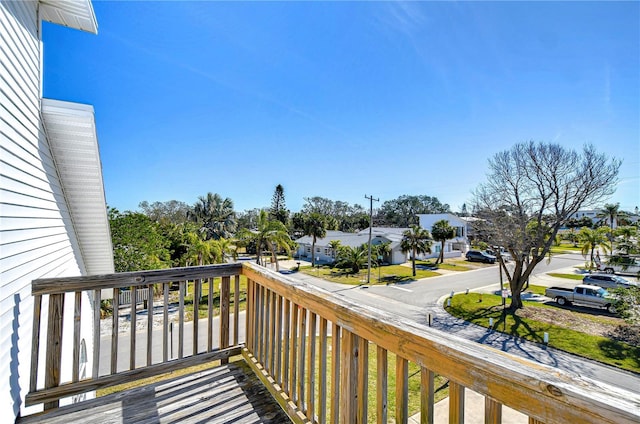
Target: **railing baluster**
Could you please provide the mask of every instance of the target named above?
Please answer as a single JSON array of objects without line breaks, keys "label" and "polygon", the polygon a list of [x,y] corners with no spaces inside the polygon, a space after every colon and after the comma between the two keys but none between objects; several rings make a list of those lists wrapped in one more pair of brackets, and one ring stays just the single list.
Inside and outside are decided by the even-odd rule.
[{"label": "railing baluster", "polygon": [[114,288],[113,291],[112,325],[111,344],[111,360],[110,373],[113,374],[117,373],[118,349],[119,321],[119,308],[120,288]]},{"label": "railing baluster", "polygon": [[396,423],[401,424],[407,424],[408,420],[408,361],[396,354]]},{"label": "railing baluster", "polygon": [[453,381],[449,381],[449,423],[452,424],[457,424],[455,423],[464,424],[464,411],[465,391],[465,387],[462,385]]},{"label": "railing baluster", "polygon": [[420,409],[421,424],[433,424],[434,420],[434,410],[435,398],[434,385],[435,373],[425,367],[421,367],[421,411]]},{"label": "railing baluster", "polygon": [[297,404],[299,409],[303,411],[305,410],[305,368],[306,346],[306,335],[307,315],[307,311],[305,308],[299,307],[300,315],[298,323],[299,327],[298,334],[298,354],[299,356],[297,361],[298,365],[298,390]]},{"label": "railing baluster", "polygon": [[193,313],[192,336],[192,355],[197,355],[198,351],[199,313],[199,305],[201,297],[202,292],[201,279],[195,279],[194,282],[193,307]]},{"label": "railing baluster", "polygon": [[259,285],[259,297],[258,301],[259,309],[257,320],[258,319],[258,330],[257,345],[258,359],[263,365],[265,360],[265,348],[264,344],[265,334],[265,315],[266,289],[263,285]]},{"label": "railing baluster", "polygon": [[275,338],[274,342],[275,346],[275,350],[274,355],[275,359],[275,363],[273,376],[275,381],[280,385],[282,385],[282,336],[283,312],[282,297],[276,294],[276,319]]},{"label": "railing baluster", "polygon": [[330,409],[331,407],[330,423],[335,424],[339,423],[340,413],[340,397],[341,389],[340,385],[341,373],[340,367],[341,351],[341,328],[334,322],[332,325],[332,330],[331,334],[332,340],[332,355],[331,364],[332,368],[331,379],[331,384]]},{"label": "railing baluster", "polygon": [[[229,347],[229,338],[230,330],[229,332],[230,314],[230,277],[226,276],[221,278],[220,295],[220,350]],[[228,364],[228,359],[222,359],[221,364]]]},{"label": "railing baluster", "polygon": [[316,384],[315,376],[316,354],[316,337],[317,315],[309,310],[308,340],[307,357],[307,386],[306,415],[313,423],[315,415],[315,382]]},{"label": "railing baluster", "polygon": [[178,330],[178,358],[181,359],[183,358],[184,350],[184,313],[185,291],[186,281],[179,281],[179,309],[178,313],[179,317]]},{"label": "railing baluster", "polygon": [[163,283],[163,363],[168,361],[169,348],[169,344],[171,341],[168,334],[169,324],[168,320],[169,292],[170,284],[172,283]]},{"label": "railing baluster", "polygon": [[[234,321],[233,329],[234,327],[233,334],[233,344],[238,346],[239,342],[239,330],[240,292],[240,279],[239,275],[235,275],[234,278]],[[245,335],[245,341],[246,339],[246,333]]]},{"label": "railing baluster", "polygon": [[357,419],[359,423],[367,423],[367,412],[368,390],[368,340],[363,337],[359,337],[358,352],[358,367],[357,396],[358,400],[357,413]]},{"label": "railing baluster", "polygon": [[291,395],[289,384],[289,359],[291,354],[290,351],[290,342],[291,320],[291,302],[285,298],[284,301],[284,322],[283,335],[284,339],[283,344],[282,373],[282,388],[290,397]]},{"label": "railing baluster", "polygon": [[264,337],[262,342],[265,348],[264,358],[262,362],[267,372],[271,373],[272,371],[270,364],[271,343],[270,332],[272,314],[271,311],[271,301],[272,291],[267,289],[266,294],[264,319],[265,319]]},{"label": "railing baluster", "polygon": [[147,366],[152,365],[152,344],[153,322],[153,302],[154,298],[153,293],[153,284],[150,284],[147,289],[147,352]]},{"label": "railing baluster", "polygon": [[[60,383],[60,370],[62,362],[62,340],[64,307],[65,293],[60,294],[53,294],[49,295],[49,305],[47,335],[45,381],[45,388],[50,388],[57,387]],[[57,400],[52,402],[48,402],[43,405],[45,410],[59,407],[59,401]]]},{"label": "railing baluster", "polygon": [[247,290],[246,307],[245,330],[245,340],[246,345],[250,352],[255,355],[255,346],[253,337],[254,333],[254,320],[255,322],[254,307],[255,303],[254,296],[254,290],[255,284],[251,279],[247,279]]},{"label": "railing baluster", "polygon": [[101,305],[102,301],[101,296],[101,290],[94,290],[93,293],[94,302],[93,319],[93,345],[92,368],[92,377],[93,379],[97,378],[99,374],[100,352],[101,330],[100,324],[101,318]]},{"label": "railing baluster", "polygon": [[72,373],[72,382],[76,382],[79,381],[80,353],[81,329],[81,320],[82,298],[82,291],[75,291],[74,303],[73,348]]},{"label": "railing baluster", "polygon": [[377,378],[376,380],[377,424],[386,424],[388,420],[388,355],[387,350],[377,345]]},{"label": "railing baluster", "polygon": [[34,392],[37,388],[37,382],[39,359],[40,333],[42,306],[42,295],[35,295],[34,298],[33,308],[34,312],[32,327],[32,346],[31,359],[30,382],[29,391]]},{"label": "railing baluster", "polygon": [[318,385],[319,389],[318,398],[318,420],[319,424],[325,424],[327,420],[327,322],[326,318],[321,317],[319,327],[319,378]]},{"label": "railing baluster", "polygon": [[269,337],[268,344],[269,354],[269,358],[268,362],[271,375],[277,375],[274,371],[276,362],[275,357],[276,345],[276,299],[277,295],[275,292],[271,292],[270,315],[269,321],[270,325],[269,330]]},{"label": "railing baluster", "polygon": [[358,361],[357,357],[358,351],[358,336],[343,328],[342,330],[341,351],[341,385],[340,390],[341,394],[340,401],[340,423],[353,423],[357,422],[357,371]]},{"label": "railing baluster", "polygon": [[299,306],[292,302],[292,314],[291,335],[290,340],[291,348],[291,352],[289,356],[289,368],[290,372],[289,387],[289,393],[291,400],[296,401],[297,397],[297,366],[298,344],[298,340],[297,336],[298,328]]},{"label": "railing baluster", "polygon": [[135,369],[136,341],[137,312],[137,306],[136,308],[137,298],[137,287],[133,286],[130,289],[131,300],[130,307],[130,339],[129,362],[129,369],[131,370]]},{"label": "railing baluster", "polygon": [[208,327],[207,336],[207,351],[210,352],[213,350],[213,323],[214,309],[213,305],[214,293],[214,278],[208,278],[208,291],[207,314],[207,329]]},{"label": "railing baluster", "polygon": [[489,396],[485,396],[485,424],[498,424],[502,423],[502,404],[496,401]]}]

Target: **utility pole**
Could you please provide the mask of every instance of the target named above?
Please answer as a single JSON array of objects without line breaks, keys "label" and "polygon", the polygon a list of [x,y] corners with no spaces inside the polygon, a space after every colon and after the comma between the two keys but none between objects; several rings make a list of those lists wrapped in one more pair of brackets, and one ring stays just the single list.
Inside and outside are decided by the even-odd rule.
[{"label": "utility pole", "polygon": [[374,199],[372,195],[370,196],[365,195],[365,199],[371,200],[370,201],[370,224],[369,229],[368,252],[368,265],[367,284],[370,284],[371,268],[371,250],[372,228],[372,219],[373,201],[379,201],[379,199]]}]

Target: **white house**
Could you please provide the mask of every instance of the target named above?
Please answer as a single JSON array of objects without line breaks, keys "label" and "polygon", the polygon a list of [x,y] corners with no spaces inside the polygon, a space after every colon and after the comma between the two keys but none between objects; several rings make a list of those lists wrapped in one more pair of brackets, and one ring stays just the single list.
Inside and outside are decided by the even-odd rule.
[{"label": "white house", "polygon": [[[368,243],[369,239],[369,228],[356,233],[347,233],[339,231],[327,231],[326,236],[321,239],[317,239],[315,245],[315,250],[312,256],[312,237],[308,236],[304,236],[296,240],[298,247],[296,256],[310,260],[315,256],[315,262],[324,263],[334,262],[336,253],[331,246],[332,241],[339,241],[341,246],[357,247]],[[385,262],[392,264],[400,264],[407,261],[407,254],[401,252],[400,247],[400,241],[402,238],[402,233],[407,228],[373,228],[371,242],[373,246],[387,242],[390,242],[391,253],[382,259]]]},{"label": "white house", "polygon": [[[31,295],[31,281],[40,278],[112,273],[114,268],[93,107],[42,98],[43,53],[42,20],[97,34],[97,24],[90,0],[68,0],[14,1],[0,0],[0,161],[0,357],[0,407],[3,422],[12,422],[24,409],[24,398],[29,388],[33,302]],[[80,365],[80,374],[91,369],[93,327],[83,325],[81,348],[84,360]],[[90,315],[96,306],[88,296],[82,299],[82,314]],[[63,359],[62,381],[70,379],[72,363]],[[64,312],[71,319],[63,325],[72,328],[73,310]],[[41,305],[45,315],[48,303],[45,296]],[[73,300],[67,299],[64,307],[73,309]],[[63,331],[64,338],[72,337],[74,331]],[[63,358],[72,358],[71,352],[63,351]],[[93,322],[83,317],[82,322]]]},{"label": "white house", "polygon": [[[469,237],[469,228],[467,220],[461,217],[448,213],[442,213],[440,214],[418,214],[419,224],[422,228],[429,230],[431,232],[433,225],[440,220],[444,220],[448,221],[450,225],[456,229],[456,236],[452,239],[446,241],[444,248],[444,258],[458,257],[467,252],[470,248]],[[425,257],[439,257],[441,246],[439,242],[432,245],[432,254]]]}]

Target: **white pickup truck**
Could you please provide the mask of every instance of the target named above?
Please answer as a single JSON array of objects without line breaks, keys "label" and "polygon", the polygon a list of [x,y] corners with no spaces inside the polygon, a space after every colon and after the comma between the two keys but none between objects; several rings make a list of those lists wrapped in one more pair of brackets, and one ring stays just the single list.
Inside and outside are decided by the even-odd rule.
[{"label": "white pickup truck", "polygon": [[546,289],[545,296],[554,299],[560,305],[567,305],[573,303],[594,307],[603,308],[607,309],[611,313],[615,313],[615,309],[614,304],[615,300],[610,296],[606,290],[598,286],[588,285],[578,285],[572,289],[563,287],[550,287]]},{"label": "white pickup truck", "polygon": [[624,255],[613,255],[605,263],[597,262],[597,267],[599,271],[611,274],[615,273],[619,274],[634,275],[640,275],[640,259]]}]

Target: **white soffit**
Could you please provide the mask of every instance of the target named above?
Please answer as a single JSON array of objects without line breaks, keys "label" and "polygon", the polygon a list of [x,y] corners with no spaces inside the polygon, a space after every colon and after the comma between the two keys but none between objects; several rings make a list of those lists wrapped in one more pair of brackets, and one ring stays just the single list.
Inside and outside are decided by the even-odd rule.
[{"label": "white soffit", "polygon": [[96,34],[98,29],[96,17],[90,0],[40,0],[40,17],[42,20]]},{"label": "white soffit", "polygon": [[104,191],[102,171],[95,125],[93,106],[47,99],[42,99],[42,113],[45,130],[61,183],[64,195],[76,234],[87,275],[114,273],[113,253]]}]

